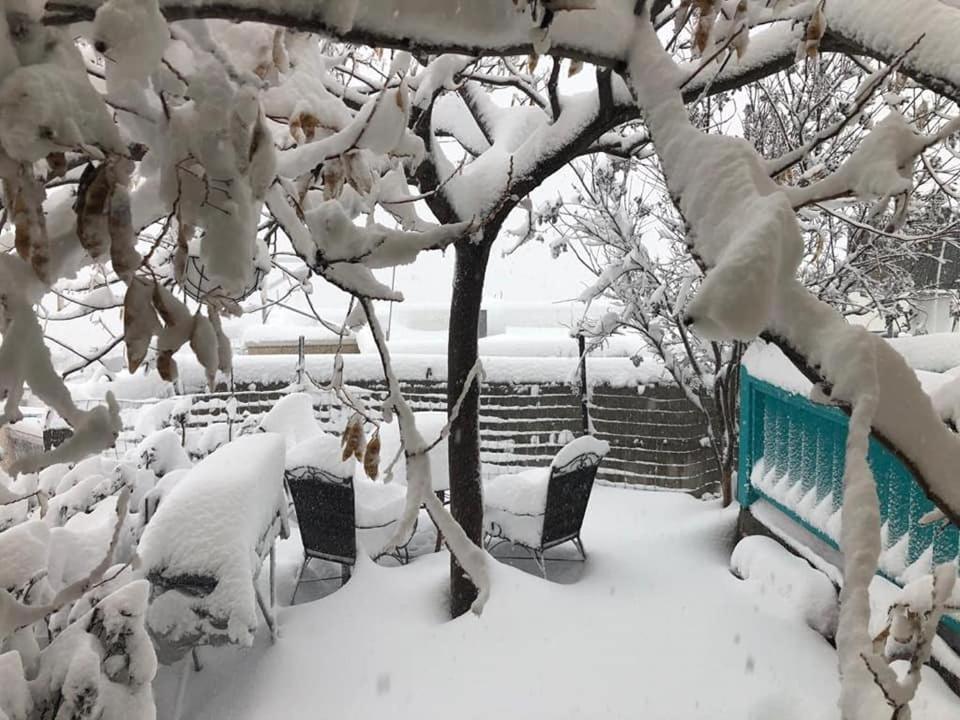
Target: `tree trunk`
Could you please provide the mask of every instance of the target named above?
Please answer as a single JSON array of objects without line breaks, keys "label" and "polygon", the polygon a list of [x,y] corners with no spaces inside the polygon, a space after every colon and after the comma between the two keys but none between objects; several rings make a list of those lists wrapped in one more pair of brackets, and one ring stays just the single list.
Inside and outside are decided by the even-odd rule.
[{"label": "tree trunk", "polygon": [[[490,245],[486,238],[478,244],[465,239],[456,244],[456,265],[450,308],[448,343],[448,411],[454,406],[462,391],[465,380],[478,359],[478,331],[484,281]],[[475,382],[465,397],[456,420],[452,425],[448,449],[450,476],[451,510],[453,517],[463,528],[469,538],[479,546],[482,542],[483,513],[481,481],[479,423],[479,382]],[[476,588],[451,554],[451,615],[456,617],[468,611],[476,596]]]}]

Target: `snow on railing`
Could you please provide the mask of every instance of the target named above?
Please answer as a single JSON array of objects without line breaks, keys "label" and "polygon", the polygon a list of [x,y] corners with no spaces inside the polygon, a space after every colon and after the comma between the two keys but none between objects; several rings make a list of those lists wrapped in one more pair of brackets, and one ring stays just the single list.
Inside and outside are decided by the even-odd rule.
[{"label": "snow on railing", "polygon": [[[835,549],[839,547],[845,445],[849,418],[839,408],[815,403],[795,391],[781,388],[754,377],[744,367],[741,372],[741,427],[738,500],[745,509],[761,499]],[[880,572],[899,586],[930,573],[935,565],[960,561],[960,528],[952,524],[920,522],[934,507],[903,463],[877,440],[871,437],[868,458],[876,480],[883,525],[883,550],[880,560]],[[943,622],[960,632],[960,621],[946,617]]]}]

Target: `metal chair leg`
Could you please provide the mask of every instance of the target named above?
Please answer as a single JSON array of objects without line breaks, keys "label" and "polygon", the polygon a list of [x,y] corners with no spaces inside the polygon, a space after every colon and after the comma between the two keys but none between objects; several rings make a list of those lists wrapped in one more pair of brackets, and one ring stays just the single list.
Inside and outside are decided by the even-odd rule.
[{"label": "metal chair leg", "polygon": [[179,720],[182,716],[183,708],[190,672],[190,663],[187,658],[183,658],[176,693],[176,699],[174,705],[173,716],[174,720]]},{"label": "metal chair leg", "polygon": [[271,642],[275,642],[278,636],[278,632],[276,619],[267,604],[259,587],[255,584],[255,596],[259,607],[266,621],[271,634]]},{"label": "metal chair leg", "polygon": [[580,554],[583,561],[585,561],[587,556],[583,545],[582,541],[579,536],[575,538],[574,537],[573,541]]},{"label": "metal chair leg", "polygon": [[545,565],[545,560],[542,551],[537,550],[533,550],[534,558],[536,562],[539,567],[544,578],[547,579],[547,573]]},{"label": "metal chair leg", "polygon": [[276,544],[274,543],[271,547],[269,557],[269,597],[271,612],[275,614],[276,604],[277,606],[276,595]]},{"label": "metal chair leg", "polygon": [[295,597],[301,582],[302,576],[309,562],[310,558],[305,555],[304,560],[296,576],[294,590],[290,600],[290,605],[294,605]]}]

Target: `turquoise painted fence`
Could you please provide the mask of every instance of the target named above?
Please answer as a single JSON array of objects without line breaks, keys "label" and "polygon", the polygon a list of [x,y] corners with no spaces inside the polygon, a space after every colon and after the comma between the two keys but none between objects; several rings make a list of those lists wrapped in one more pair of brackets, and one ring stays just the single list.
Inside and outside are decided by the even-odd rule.
[{"label": "turquoise painted fence", "polygon": [[[744,367],[742,371],[741,400],[741,429],[738,498],[744,508],[762,499],[834,548],[838,547],[840,509],[843,491],[842,482],[848,418],[840,409],[817,404],[751,376]],[[960,561],[960,530],[956,525],[939,526],[921,525],[919,519],[934,507],[901,461],[879,442],[871,437],[868,458],[876,479],[883,523],[883,552],[880,565],[882,574],[902,586],[904,574],[931,570],[934,564]],[[945,619],[952,629],[960,633],[960,621]]]}]

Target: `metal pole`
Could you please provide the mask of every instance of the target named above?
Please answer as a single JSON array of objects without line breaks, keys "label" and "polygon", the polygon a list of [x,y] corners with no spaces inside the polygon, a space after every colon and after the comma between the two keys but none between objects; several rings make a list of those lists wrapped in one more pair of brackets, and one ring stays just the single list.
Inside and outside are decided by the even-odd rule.
[{"label": "metal pole", "polygon": [[580,361],[580,390],[582,421],[582,428],[585,435],[590,433],[590,422],[587,395],[588,390],[587,385],[586,352],[585,336],[581,333],[577,336]]},{"label": "metal pole", "polygon": [[305,360],[305,338],[302,334],[298,339],[298,361],[296,373],[296,380],[298,385],[302,385],[304,380]]},{"label": "metal pole", "polygon": [[[394,302],[390,302],[389,305],[387,326],[385,336],[386,340],[389,341],[391,337],[392,319],[394,306]],[[392,268],[391,288],[392,292],[395,288],[396,272],[396,266]]]}]

